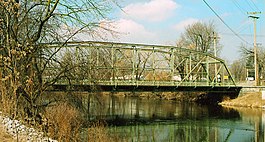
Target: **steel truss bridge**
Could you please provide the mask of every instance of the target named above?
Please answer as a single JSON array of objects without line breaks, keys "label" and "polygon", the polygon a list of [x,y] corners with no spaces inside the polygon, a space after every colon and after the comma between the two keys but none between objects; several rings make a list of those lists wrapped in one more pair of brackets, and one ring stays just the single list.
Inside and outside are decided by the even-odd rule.
[{"label": "steel truss bridge", "polygon": [[238,91],[242,88],[237,87],[224,61],[210,54],[204,53],[189,49],[172,46],[149,45],[139,44],[118,43],[106,42],[89,42],[72,42],[64,43],[44,44],[43,52],[56,53],[55,59],[49,63],[49,69],[45,71],[43,78],[47,80],[52,80],[56,72],[61,72],[59,71],[68,66],[70,71],[63,77],[57,80],[54,86],[58,88],[67,86],[70,84],[73,86],[79,87],[83,86],[84,90],[91,90],[91,86],[100,86],[101,90],[132,91],[184,91],[200,91],[233,92]]}]

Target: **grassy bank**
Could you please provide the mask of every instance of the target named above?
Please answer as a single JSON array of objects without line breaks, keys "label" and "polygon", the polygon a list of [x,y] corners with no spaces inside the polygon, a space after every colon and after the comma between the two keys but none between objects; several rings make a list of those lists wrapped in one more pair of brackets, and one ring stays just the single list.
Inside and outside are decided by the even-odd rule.
[{"label": "grassy bank", "polygon": [[[39,110],[38,115],[39,119],[35,119],[39,121],[29,121],[28,117],[24,117],[21,114],[20,117],[12,117],[12,114],[5,113],[4,115],[7,116],[13,120],[18,120],[29,127],[32,127],[44,133],[46,137],[54,139],[60,141],[70,142],[71,141],[89,141],[93,140],[94,142],[115,141],[124,141],[123,139],[119,139],[119,137],[111,135],[105,127],[105,126],[98,123],[88,122],[86,120],[86,115],[88,102],[86,102],[89,95],[88,93],[78,93],[78,92],[69,94],[64,92],[47,92],[39,98],[38,102],[41,104],[46,103],[47,105]],[[0,141],[4,141],[8,142],[17,141],[16,137],[12,136],[7,130],[7,127],[2,123],[0,123]],[[95,96],[100,97],[96,100],[99,101],[98,104],[104,102],[104,98],[99,95]],[[7,106],[3,107],[3,103],[0,104],[0,110],[5,110],[2,108],[8,108]],[[84,133],[80,133],[85,129],[88,129]],[[89,126],[86,125],[89,124]]]},{"label": "grassy bank", "polygon": [[265,101],[262,101],[262,96],[261,92],[247,92],[237,98],[232,100],[227,100],[220,103],[219,104],[223,106],[227,106],[240,107],[244,107],[259,108],[265,106]]}]

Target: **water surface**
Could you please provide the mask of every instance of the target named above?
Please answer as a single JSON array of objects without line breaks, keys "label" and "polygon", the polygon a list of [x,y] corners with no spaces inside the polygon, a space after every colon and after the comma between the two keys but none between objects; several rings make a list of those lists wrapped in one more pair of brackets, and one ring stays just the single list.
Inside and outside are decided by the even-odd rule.
[{"label": "water surface", "polygon": [[127,97],[103,96],[90,96],[89,102],[89,119],[105,119],[108,124],[108,128],[111,134],[120,136],[127,139],[129,141],[145,141],[170,142],[168,141],[177,142],[236,142],[264,142],[264,133],[265,111],[257,108],[255,109],[240,108],[236,109],[228,108],[224,108],[220,106],[206,105],[200,105],[193,103],[187,103],[164,100],[143,99]]}]

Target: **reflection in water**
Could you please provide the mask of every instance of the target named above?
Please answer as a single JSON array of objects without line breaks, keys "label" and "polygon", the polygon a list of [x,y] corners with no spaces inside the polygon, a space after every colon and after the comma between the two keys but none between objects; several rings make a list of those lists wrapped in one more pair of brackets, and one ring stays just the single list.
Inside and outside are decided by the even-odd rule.
[{"label": "reflection in water", "polygon": [[209,142],[250,142],[254,141],[259,142],[264,141],[264,121],[265,116],[261,109],[242,109],[238,110],[234,109],[223,108],[219,106],[204,106],[191,103],[182,103],[173,101],[161,100],[143,99],[126,97],[104,96],[90,96],[89,101],[83,101],[89,107],[89,120],[101,118],[107,121],[110,127],[108,128],[112,134],[117,134],[122,137],[124,137],[130,141],[175,141],[198,142],[202,141]]}]

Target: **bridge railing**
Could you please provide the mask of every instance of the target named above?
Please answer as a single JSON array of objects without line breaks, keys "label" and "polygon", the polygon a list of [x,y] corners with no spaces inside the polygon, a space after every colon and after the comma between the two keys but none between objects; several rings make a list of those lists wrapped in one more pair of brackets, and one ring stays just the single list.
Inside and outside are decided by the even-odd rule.
[{"label": "bridge railing", "polygon": [[79,81],[72,80],[70,84],[67,80],[60,80],[55,84],[60,85],[70,85],[68,84],[75,85],[99,85],[116,86],[120,86],[118,85],[127,86],[166,86],[177,86],[175,87],[182,86],[195,86],[193,87],[200,86],[213,86],[211,87],[218,86],[233,86],[235,85],[228,82],[218,83],[212,83],[210,84],[205,81],[204,82],[200,82],[196,81],[197,82],[191,81],[187,82],[171,81],[164,81],[138,80],[114,80],[116,81],[110,80],[96,80],[98,81],[92,80],[77,80]]},{"label": "bridge railing", "polygon": [[178,47],[172,46],[148,45],[121,43],[99,42],[71,42],[64,44],[59,43],[44,45],[44,50],[55,50],[60,49],[60,52],[56,52],[56,60],[49,63],[49,69],[45,70],[43,77],[46,82],[57,77],[56,84],[80,84],[87,85],[91,84],[108,85],[135,85],[174,86],[235,86],[235,83],[230,73],[223,60],[215,57],[213,55]]}]

